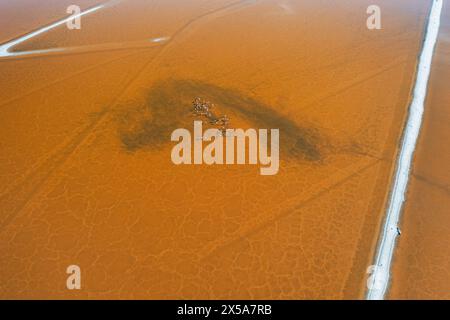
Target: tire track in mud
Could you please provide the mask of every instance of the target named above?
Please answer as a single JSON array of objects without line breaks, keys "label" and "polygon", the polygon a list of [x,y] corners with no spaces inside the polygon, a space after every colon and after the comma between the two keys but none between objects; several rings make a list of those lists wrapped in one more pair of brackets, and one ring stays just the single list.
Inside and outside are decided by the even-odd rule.
[{"label": "tire track in mud", "polygon": [[302,108],[302,111],[308,110],[308,109],[325,101],[331,98],[339,95],[357,86],[362,84],[367,81],[374,79],[388,71],[392,70],[396,68],[407,60],[403,58],[395,61],[380,69],[375,70],[367,73],[361,76],[346,84],[330,90],[324,94],[316,98],[310,99],[313,101],[308,102],[304,108]]},{"label": "tire track in mud", "polygon": [[75,151],[77,147],[85,138],[107,111],[106,110],[96,116],[98,117],[88,125],[71,140],[63,149],[56,152],[46,161],[39,165],[37,169],[26,176],[23,182],[15,186],[3,195],[1,196],[0,201],[1,214],[0,217],[0,232],[28,202],[44,183],[60,165],[62,165],[69,156]]},{"label": "tire track in mud", "polygon": [[160,46],[163,37],[159,37],[157,38],[151,38],[143,40],[124,42],[115,42],[87,45],[68,47],[61,47],[53,49],[45,49],[38,51],[26,51],[31,53],[21,56],[19,55],[0,58],[0,63],[5,62],[29,59],[46,58],[78,55],[95,53],[120,51],[152,48],[156,46]]},{"label": "tire track in mud", "polygon": [[[205,253],[199,258],[200,262],[208,259],[225,248],[233,245],[271,226],[279,220],[292,214],[297,210],[320,198],[324,195],[360,174],[380,163],[384,161],[388,161],[388,159],[372,154],[364,152],[353,152],[372,159],[370,163],[358,169],[322,190],[317,192],[307,199],[297,204],[277,215],[253,227],[249,227],[231,239],[220,239],[209,245],[203,249]],[[328,93],[324,94],[319,97],[313,99],[301,110],[306,110],[323,102],[333,97],[346,92],[350,89],[358,86],[365,82],[373,79],[387,72],[396,68],[407,61],[402,58],[389,64],[382,68],[371,71],[352,81],[351,82],[329,90]]]},{"label": "tire track in mud", "polygon": [[[224,7],[212,10],[192,19],[187,22],[170,37],[166,43],[155,43],[151,46],[145,45],[147,46],[117,48],[112,50],[119,50],[140,49],[145,50],[167,45],[179,34],[181,33],[201,18],[218,13],[227,9],[237,7],[238,4],[243,4],[250,1],[248,0],[241,0],[227,5]],[[66,77],[61,78],[33,90],[0,103],[0,107],[1,107],[31,94],[39,91],[58,83],[69,79],[73,77],[84,73],[105,65],[111,62],[114,62],[135,55],[142,53],[140,52],[134,53],[120,57],[111,59],[89,67],[83,69]],[[100,50],[91,50],[87,52],[57,52],[49,53],[49,55],[44,56],[44,58],[53,57],[58,57],[64,55],[69,55],[88,54],[102,52],[106,50],[111,51],[111,49],[102,49]],[[32,56],[14,56],[3,59],[0,59],[0,63],[4,62],[17,60],[43,58],[43,56],[32,55]],[[94,47],[93,45],[88,47]]]},{"label": "tire track in mud", "polygon": [[167,42],[163,44],[161,50],[153,57],[145,63],[142,67],[124,86],[115,97],[110,105],[98,114],[80,132],[71,138],[67,144],[60,149],[53,152],[53,155],[36,169],[23,179],[23,182],[11,187],[10,191],[0,197],[0,232],[12,221],[17,214],[21,211],[52,175],[77,149],[102,123],[107,121],[109,113],[117,104],[132,84],[137,79],[164,54],[167,49],[174,41],[179,36],[196,22],[206,17],[229,10],[248,2],[248,0],[240,0],[219,8],[211,10],[190,20],[177,30]]},{"label": "tire track in mud", "polygon": [[87,67],[63,77],[50,82],[40,87],[33,89],[18,96],[16,96],[5,101],[0,104],[0,107],[3,107],[11,103],[21,99],[32,94],[40,91],[50,87],[59,83],[73,78],[77,76],[96,69],[97,68],[105,66],[110,63],[122,60],[132,56],[140,54],[142,52],[133,52],[133,53],[119,57],[107,60],[97,64]]},{"label": "tire track in mud", "polygon": [[221,238],[208,245],[203,250],[204,254],[200,254],[199,260],[202,261],[206,260],[217,253],[222,251],[224,248],[229,247],[271,226],[281,219],[289,216],[314,201],[320,198],[329,192],[342,185],[356,176],[373,167],[378,164],[381,160],[372,160],[367,164],[347,175],[346,175],[330,185],[313,194],[308,198],[292,206],[291,208],[284,210],[280,213],[255,226],[251,226],[242,231],[240,234],[230,239],[225,239]]}]

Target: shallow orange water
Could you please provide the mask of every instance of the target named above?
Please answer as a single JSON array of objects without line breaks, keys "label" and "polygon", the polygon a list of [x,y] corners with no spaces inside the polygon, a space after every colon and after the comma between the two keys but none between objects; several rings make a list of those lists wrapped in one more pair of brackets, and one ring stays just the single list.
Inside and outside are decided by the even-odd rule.
[{"label": "shallow orange water", "polygon": [[[0,59],[0,111],[0,229],[0,297],[12,298],[361,298],[365,290],[366,268],[372,261],[397,147],[409,99],[415,65],[429,3],[420,0],[380,1],[383,11],[383,30],[369,31],[366,27],[366,8],[372,1],[194,1],[124,1],[82,19],[82,29],[72,32],[60,27],[14,49],[29,50],[41,48],[90,46],[88,51]],[[258,166],[175,166],[171,161],[170,132],[179,127],[192,128],[191,101],[198,95],[209,99],[230,116],[234,127],[280,128],[281,160],[280,172],[274,176],[260,176]],[[169,40],[153,46],[124,47],[119,50],[98,50],[97,45],[146,40],[164,36]],[[73,263],[82,269],[82,290],[66,289],[66,268]],[[30,29],[36,28],[49,16],[43,15]],[[19,16],[13,24],[21,25]]]},{"label": "shallow orange water", "polygon": [[450,133],[449,129],[450,115],[448,108],[450,101],[450,93],[448,89],[448,80],[450,76],[450,3],[445,2],[441,19],[441,26],[432,69],[423,127],[418,145],[405,208],[403,213],[402,224],[403,233],[400,239],[393,269],[393,282],[390,297],[394,299],[450,299],[450,219],[449,215],[450,203],[450,172],[449,168],[450,158]]}]

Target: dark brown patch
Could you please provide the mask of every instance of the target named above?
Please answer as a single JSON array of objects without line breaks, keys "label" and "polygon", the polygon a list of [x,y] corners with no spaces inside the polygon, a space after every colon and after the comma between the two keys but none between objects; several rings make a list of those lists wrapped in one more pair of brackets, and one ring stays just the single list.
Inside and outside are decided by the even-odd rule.
[{"label": "dark brown patch", "polygon": [[289,156],[302,158],[309,161],[320,161],[322,157],[319,147],[319,135],[317,130],[301,126],[278,112],[275,108],[247,96],[236,90],[219,87],[205,82],[190,80],[168,80],[159,82],[150,89],[144,105],[130,107],[118,117],[119,123],[119,135],[123,145],[127,151],[134,151],[145,148],[158,148],[170,141],[170,136],[173,130],[180,127],[191,128],[194,119],[190,112],[194,97],[202,97],[218,105],[224,110],[234,114],[254,124],[256,128],[279,129],[281,152],[287,152]]}]

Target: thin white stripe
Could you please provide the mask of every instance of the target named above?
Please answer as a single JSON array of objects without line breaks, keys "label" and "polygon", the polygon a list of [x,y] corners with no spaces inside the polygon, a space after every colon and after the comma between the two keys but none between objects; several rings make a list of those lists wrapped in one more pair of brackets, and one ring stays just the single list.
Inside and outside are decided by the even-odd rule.
[{"label": "thin white stripe", "polygon": [[68,17],[58,21],[52,24],[39,29],[13,40],[3,44],[0,47],[0,57],[14,56],[32,53],[37,53],[57,51],[58,49],[41,50],[26,52],[9,52],[10,49],[17,45],[37,36],[44,33],[49,31],[72,20],[85,15],[92,13],[101,9],[105,7],[105,4],[102,4],[95,7],[91,8],[76,15],[72,15]]},{"label": "thin white stripe", "polygon": [[443,4],[442,0],[433,0],[433,3],[429,18],[425,39],[419,61],[417,72],[417,76],[414,88],[413,97],[409,110],[409,114],[405,129],[399,156],[397,160],[397,167],[390,196],[382,237],[379,245],[375,264],[375,268],[371,277],[373,288],[367,291],[367,299],[372,300],[383,300],[389,284],[390,270],[397,235],[397,227],[408,184],[410,170],[414,151],[417,141],[423,118],[424,106],[434,50],[437,40],[440,23],[440,18]]}]

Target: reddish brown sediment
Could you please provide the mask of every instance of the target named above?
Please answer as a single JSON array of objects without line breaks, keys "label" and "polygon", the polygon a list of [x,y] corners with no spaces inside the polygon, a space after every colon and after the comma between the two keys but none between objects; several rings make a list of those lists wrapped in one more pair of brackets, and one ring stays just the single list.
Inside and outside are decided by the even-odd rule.
[{"label": "reddish brown sediment", "polygon": [[414,164],[404,210],[402,214],[402,235],[399,240],[393,266],[392,287],[388,298],[395,299],[450,299],[450,218],[448,214],[450,209],[450,134],[449,130],[450,116],[448,108],[450,104],[450,93],[448,89],[448,80],[450,76],[450,4],[445,1],[441,19],[441,26],[432,67],[424,118],[424,122],[416,151]]},{"label": "reddish brown sediment", "polygon": [[[380,1],[383,11],[383,30],[369,31],[366,27],[366,10],[372,1],[330,1],[274,2],[196,1],[186,10],[167,11],[162,19],[159,1],[154,7],[146,1],[136,1],[134,10],[128,10],[126,20],[135,22],[129,38],[140,39],[152,25],[171,41],[152,49],[39,57],[0,62],[2,92],[0,131],[2,138],[0,148],[0,296],[8,298],[323,298],[362,298],[365,291],[365,270],[372,260],[401,131],[407,108],[417,55],[429,4],[420,0]],[[192,130],[191,104],[197,95],[216,104],[218,113],[229,115],[233,127],[280,128],[281,158],[280,172],[274,176],[259,176],[259,166],[175,166],[171,161],[170,132],[181,126]],[[41,42],[64,47],[101,43],[106,40],[89,23],[111,30],[107,40],[122,42],[126,26],[112,22],[122,20],[120,3],[111,11],[83,20],[83,33],[66,39],[64,29],[41,37]],[[82,269],[82,291],[67,291],[65,269],[75,263]]]}]

